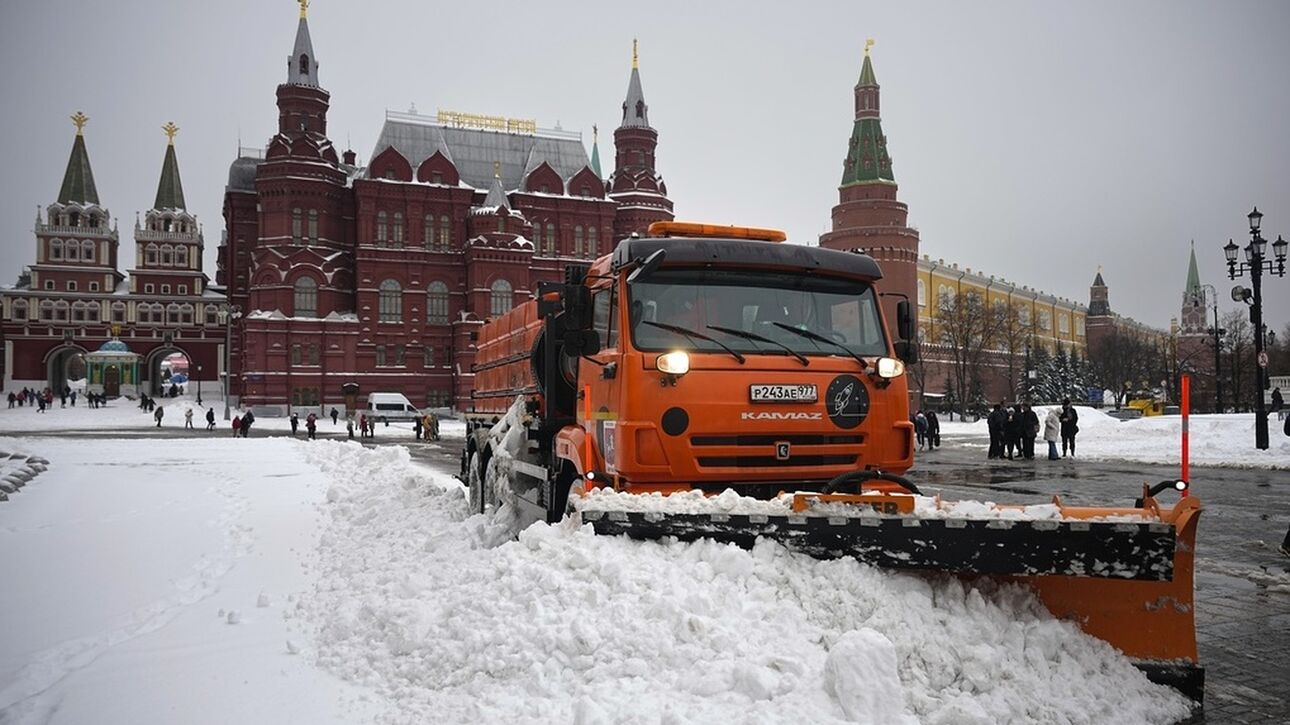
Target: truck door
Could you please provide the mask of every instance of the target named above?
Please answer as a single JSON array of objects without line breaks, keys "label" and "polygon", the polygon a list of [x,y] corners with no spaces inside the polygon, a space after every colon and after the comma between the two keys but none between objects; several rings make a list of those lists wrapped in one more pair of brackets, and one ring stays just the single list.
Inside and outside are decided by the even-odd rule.
[{"label": "truck door", "polygon": [[[586,360],[579,360],[579,372],[580,394],[589,388],[591,420],[584,421],[585,430],[591,431],[598,457],[603,457],[605,469],[610,473],[614,472],[618,446],[615,434],[619,412],[621,369],[621,356],[619,350],[618,294],[615,285],[607,285],[593,292],[593,328],[601,340],[601,351]],[[586,401],[579,399],[578,418],[584,418],[587,410]]]}]

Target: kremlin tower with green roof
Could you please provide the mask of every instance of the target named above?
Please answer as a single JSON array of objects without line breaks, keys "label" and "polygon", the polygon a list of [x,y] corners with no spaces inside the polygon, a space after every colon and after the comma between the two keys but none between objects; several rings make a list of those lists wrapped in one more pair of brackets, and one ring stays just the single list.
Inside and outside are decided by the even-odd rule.
[{"label": "kremlin tower with green roof", "polygon": [[[854,122],[844,163],[839,191],[839,202],[832,210],[833,230],[820,236],[820,246],[835,249],[864,251],[878,262],[884,274],[883,291],[916,300],[916,281],[919,234],[907,225],[908,207],[899,200],[886,138],[882,130],[880,114],[880,90],[869,53],[873,40],[866,41],[863,64],[858,82],[854,89]],[[893,319],[897,295],[885,297],[884,307],[889,319]]]}]

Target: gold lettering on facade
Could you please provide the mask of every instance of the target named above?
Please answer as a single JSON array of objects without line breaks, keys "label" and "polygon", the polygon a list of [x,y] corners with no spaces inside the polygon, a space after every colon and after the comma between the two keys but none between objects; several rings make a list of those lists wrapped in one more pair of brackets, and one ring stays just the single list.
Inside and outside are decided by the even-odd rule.
[{"label": "gold lettering on facade", "polygon": [[436,121],[446,126],[465,128],[475,128],[520,134],[536,134],[537,130],[536,121],[531,119],[520,119],[443,110],[437,112]]}]

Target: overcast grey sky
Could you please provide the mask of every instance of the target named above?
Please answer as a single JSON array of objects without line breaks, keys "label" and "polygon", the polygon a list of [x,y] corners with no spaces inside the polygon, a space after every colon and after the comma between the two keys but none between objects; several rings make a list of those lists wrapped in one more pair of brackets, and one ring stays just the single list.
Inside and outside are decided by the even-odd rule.
[{"label": "overcast grey sky", "polygon": [[[1264,212],[1265,236],[1290,235],[1290,41],[1290,2],[886,2],[431,3],[419,0],[313,0],[309,21],[323,85],[331,92],[330,131],[333,142],[368,159],[387,109],[433,112],[438,108],[536,119],[540,126],[582,131],[589,150],[592,124],[600,125],[605,174],[613,168],[612,136],[629,76],[632,37],[639,37],[643,88],[660,138],[658,162],[680,218],[786,228],[792,240],[813,240],[828,226],[852,121],[852,96],[866,36],[877,39],[872,58],[883,95],[883,121],[901,194],[922,237],[922,252],[1087,303],[1088,285],[1102,264],[1114,310],[1162,328],[1179,312],[1190,240],[1195,239],[1202,281],[1218,287],[1222,310],[1233,309],[1221,249],[1230,236],[1244,244],[1251,205]],[[133,260],[133,214],[152,205],[164,150],[161,125],[172,119],[181,127],[177,147],[188,206],[206,226],[206,272],[214,278],[224,183],[238,144],[262,147],[275,130],[274,88],[284,80],[299,10],[292,0],[73,2],[69,0],[4,0],[0,7],[0,96],[4,101],[0,188],[0,276],[9,284],[34,257],[32,226],[36,207],[55,201],[75,131],[67,117],[79,109],[92,118],[85,134],[101,200],[121,220],[123,260]],[[1290,279],[1265,280],[1268,320],[1279,331],[1290,318]]]}]

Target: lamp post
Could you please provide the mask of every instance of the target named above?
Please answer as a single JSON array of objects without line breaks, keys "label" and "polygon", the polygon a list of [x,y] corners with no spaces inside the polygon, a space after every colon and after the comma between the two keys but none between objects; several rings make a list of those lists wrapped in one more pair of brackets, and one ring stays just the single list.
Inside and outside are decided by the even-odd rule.
[{"label": "lamp post", "polygon": [[1279,236],[1272,246],[1275,261],[1265,259],[1267,243],[1260,233],[1262,215],[1256,208],[1248,215],[1251,240],[1244,248],[1245,262],[1237,262],[1238,247],[1232,239],[1223,247],[1229,270],[1229,278],[1234,280],[1248,271],[1252,284],[1252,290],[1246,290],[1238,285],[1232,289],[1233,299],[1251,304],[1250,317],[1254,331],[1256,360],[1255,376],[1255,425],[1256,449],[1269,449],[1269,436],[1267,414],[1264,404],[1265,377],[1267,358],[1264,348],[1261,287],[1261,278],[1265,271],[1271,276],[1284,277],[1286,256],[1288,243]]},{"label": "lamp post", "polygon": [[222,307],[219,314],[226,326],[226,336],[223,392],[224,396],[224,421],[232,420],[229,402],[229,394],[231,378],[231,330],[233,321],[241,316],[240,306],[234,305]]},{"label": "lamp post", "polygon": [[1214,287],[1208,284],[1202,284],[1201,289],[1206,290],[1211,301],[1214,314],[1214,322],[1212,327],[1207,328],[1206,332],[1214,337],[1214,354],[1215,412],[1223,413],[1222,396],[1221,355],[1221,337],[1227,332],[1219,326],[1219,313],[1217,301],[1217,293]]},{"label": "lamp post", "polygon": [[197,387],[197,394],[196,401],[198,406],[202,406],[201,389],[201,378],[202,366],[197,363],[196,368],[197,375],[196,379]]}]

